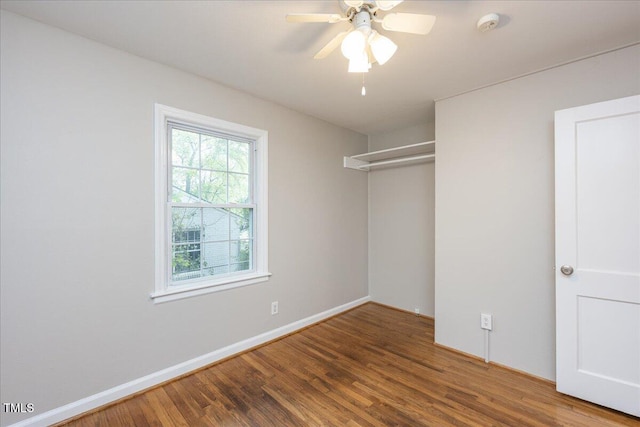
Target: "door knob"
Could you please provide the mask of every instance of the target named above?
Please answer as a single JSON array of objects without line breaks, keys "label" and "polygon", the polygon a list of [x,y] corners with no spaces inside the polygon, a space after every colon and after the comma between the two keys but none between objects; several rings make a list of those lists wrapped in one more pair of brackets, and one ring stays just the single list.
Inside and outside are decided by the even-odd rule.
[{"label": "door knob", "polygon": [[569,276],[573,274],[574,270],[572,266],[568,265],[562,265],[560,269],[561,273],[567,276]]}]

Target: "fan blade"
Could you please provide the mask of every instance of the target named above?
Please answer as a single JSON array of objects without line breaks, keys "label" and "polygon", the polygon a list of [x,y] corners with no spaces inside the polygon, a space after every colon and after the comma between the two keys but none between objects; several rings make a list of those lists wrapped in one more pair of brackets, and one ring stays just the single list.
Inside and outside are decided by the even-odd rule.
[{"label": "fan blade", "polygon": [[319,51],[318,51],[314,57],[314,59],[322,59],[326,57],[334,50],[339,46],[346,36],[350,31],[345,31],[338,34],[330,41]]},{"label": "fan blade", "polygon": [[403,0],[388,1],[384,1],[380,0],[381,1],[375,1],[377,7],[381,10],[386,11],[390,10],[399,4],[402,3]]},{"label": "fan blade", "polygon": [[409,33],[414,34],[425,35],[430,32],[435,22],[436,17],[432,15],[426,15],[406,13],[392,13],[385,15],[382,21],[382,26],[385,30]]},{"label": "fan blade", "polygon": [[299,14],[296,13],[292,14],[286,14],[286,21],[292,23],[334,23],[339,22],[344,19],[338,14]]}]

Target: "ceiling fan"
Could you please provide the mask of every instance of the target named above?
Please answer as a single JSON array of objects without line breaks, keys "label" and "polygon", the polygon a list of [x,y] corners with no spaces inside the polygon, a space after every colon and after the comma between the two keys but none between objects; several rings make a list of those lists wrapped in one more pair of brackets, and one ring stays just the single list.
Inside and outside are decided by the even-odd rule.
[{"label": "ceiling fan", "polygon": [[395,43],[372,28],[372,24],[380,24],[383,30],[425,35],[430,32],[435,22],[436,17],[432,15],[405,13],[386,13],[404,0],[388,1],[360,1],[338,0],[342,10],[343,14],[299,13],[293,13],[286,16],[287,22],[298,23],[335,23],[349,21],[354,25],[351,29],[339,33],[314,55],[314,59],[321,59],[327,56],[340,45],[342,53],[349,61],[348,72],[367,72],[375,62],[381,65],[385,64],[395,53],[398,47]]}]

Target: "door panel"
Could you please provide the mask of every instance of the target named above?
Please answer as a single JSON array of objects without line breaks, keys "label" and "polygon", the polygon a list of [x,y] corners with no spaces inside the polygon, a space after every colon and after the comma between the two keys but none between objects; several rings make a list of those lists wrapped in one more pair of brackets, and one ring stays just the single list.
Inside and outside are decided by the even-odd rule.
[{"label": "door panel", "polygon": [[[640,417],[640,96],[626,98],[556,112],[556,315],[557,387],[558,391],[635,415]],[[564,265],[573,267],[573,274],[563,274],[559,268]]]},{"label": "door panel", "polygon": [[[577,342],[578,370],[587,374],[596,375],[613,380],[627,382],[632,385],[640,386],[640,341],[625,339],[637,332],[635,326],[640,320],[640,306],[636,304],[584,296],[578,296],[578,337]],[[610,332],[617,329],[617,333]],[[602,315],[608,313],[607,317]]]},{"label": "door panel", "polygon": [[576,127],[576,143],[577,256],[578,268],[632,273],[640,271],[640,258],[637,254],[640,243],[640,205],[639,198],[629,196],[640,194],[640,169],[637,162],[640,157],[640,146],[632,136],[640,133],[638,126],[638,113],[578,123]]}]

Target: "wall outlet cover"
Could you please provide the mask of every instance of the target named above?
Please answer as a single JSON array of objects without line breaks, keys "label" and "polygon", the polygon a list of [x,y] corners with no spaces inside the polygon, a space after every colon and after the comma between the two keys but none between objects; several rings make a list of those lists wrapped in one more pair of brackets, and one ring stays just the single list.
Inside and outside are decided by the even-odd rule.
[{"label": "wall outlet cover", "polygon": [[481,329],[490,330],[492,330],[492,315],[490,314],[481,313],[481,323],[480,325]]}]

